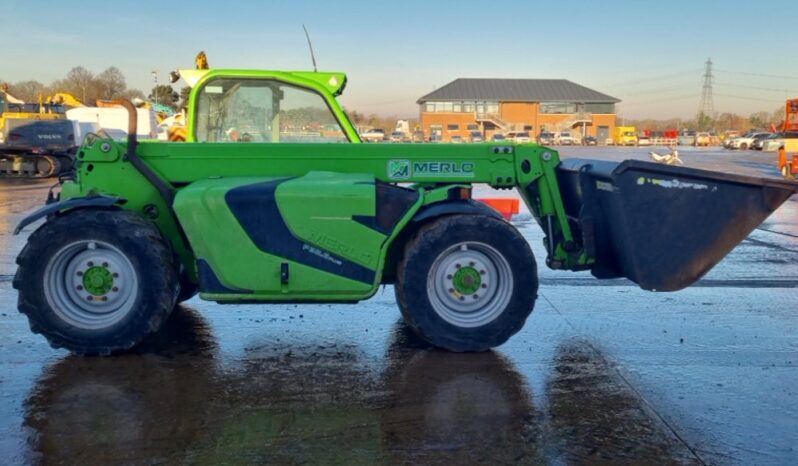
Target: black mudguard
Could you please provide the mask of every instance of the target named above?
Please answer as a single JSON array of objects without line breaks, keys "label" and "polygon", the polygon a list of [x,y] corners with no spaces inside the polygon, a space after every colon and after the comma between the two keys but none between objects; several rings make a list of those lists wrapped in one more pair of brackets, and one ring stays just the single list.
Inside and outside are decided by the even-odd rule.
[{"label": "black mudguard", "polygon": [[16,235],[28,225],[46,216],[59,212],[76,208],[95,207],[108,207],[126,202],[123,198],[103,195],[96,195],[96,196],[72,198],[67,200],[50,203],[32,213],[21,220],[14,230],[14,235]]},{"label": "black mudguard", "polygon": [[468,200],[448,201],[440,202],[427,206],[422,207],[413,218],[412,221],[419,222],[445,215],[456,214],[485,215],[503,220],[501,214],[492,208],[482,203],[469,198]]}]

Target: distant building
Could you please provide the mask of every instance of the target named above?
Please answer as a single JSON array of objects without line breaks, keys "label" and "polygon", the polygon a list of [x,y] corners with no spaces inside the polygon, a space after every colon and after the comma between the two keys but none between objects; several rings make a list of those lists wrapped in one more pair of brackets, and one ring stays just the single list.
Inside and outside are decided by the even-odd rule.
[{"label": "distant building", "polygon": [[571,131],[577,136],[584,134],[597,137],[601,144],[610,137],[616,124],[615,104],[621,100],[564,79],[482,79],[460,78],[418,99],[422,127],[426,137],[448,142],[456,135],[467,141],[472,131],[479,131],[487,140],[497,133],[506,133],[512,131],[527,131],[536,138],[541,132]]}]

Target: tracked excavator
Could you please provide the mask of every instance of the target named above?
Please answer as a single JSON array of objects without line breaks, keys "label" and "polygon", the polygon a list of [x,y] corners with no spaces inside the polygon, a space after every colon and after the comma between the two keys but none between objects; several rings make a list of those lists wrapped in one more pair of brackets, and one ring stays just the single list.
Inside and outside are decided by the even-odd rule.
[{"label": "tracked excavator", "polygon": [[27,177],[52,177],[71,170],[78,143],[75,124],[66,118],[66,108],[83,105],[78,100],[69,94],[61,93],[50,96],[45,99],[40,98],[38,103],[28,103],[16,98],[8,92],[8,87],[4,85],[0,89],[0,176]]}]

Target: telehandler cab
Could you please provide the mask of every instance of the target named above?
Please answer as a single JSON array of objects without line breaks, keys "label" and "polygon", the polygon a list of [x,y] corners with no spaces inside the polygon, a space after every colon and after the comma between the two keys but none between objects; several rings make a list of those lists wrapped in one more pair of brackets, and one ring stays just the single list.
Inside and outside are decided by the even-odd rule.
[{"label": "telehandler cab", "polygon": [[381,284],[393,284],[399,308],[410,327],[430,343],[454,351],[481,351],[500,345],[521,329],[534,306],[538,287],[536,263],[527,240],[495,211],[471,199],[471,187],[476,183],[517,190],[545,233],[546,265],[552,269],[589,270],[598,278],[625,277],[647,290],[678,290],[698,280],[798,188],[786,180],[756,178],[638,161],[617,163],[572,159],[560,161],[556,151],[533,144],[363,144],[335,98],[345,89],[345,74],[211,69],[182,72],[191,87],[185,143],[137,142],[135,108],[123,101],[131,116],[127,144],[91,136],[78,152],[74,176],[61,182],[60,193],[20,223],[15,232],[44,216],[47,220],[32,233],[17,260],[19,267],[12,285],[19,290],[19,310],[29,317],[32,331],[43,334],[53,346],[84,354],[106,354],[131,348],[158,329],[176,305],[199,292],[201,298],[222,303],[356,302],[370,298]]}]

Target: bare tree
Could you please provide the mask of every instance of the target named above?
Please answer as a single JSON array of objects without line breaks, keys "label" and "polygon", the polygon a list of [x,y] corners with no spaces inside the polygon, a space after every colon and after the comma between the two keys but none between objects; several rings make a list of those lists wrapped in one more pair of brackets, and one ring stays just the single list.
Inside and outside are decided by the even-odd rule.
[{"label": "bare tree", "polygon": [[37,103],[40,96],[44,98],[48,96],[48,88],[43,84],[34,80],[28,80],[15,83],[9,87],[10,94],[17,98],[29,103]]},{"label": "bare tree", "polygon": [[58,82],[60,89],[76,96],[85,104],[90,99],[95,100],[96,96],[95,81],[93,73],[80,65],[70,70],[64,80]]},{"label": "bare tree", "polygon": [[112,99],[120,97],[127,89],[125,78],[121,71],[113,66],[107,69],[98,75],[97,75],[96,79],[100,92],[100,99]]}]

